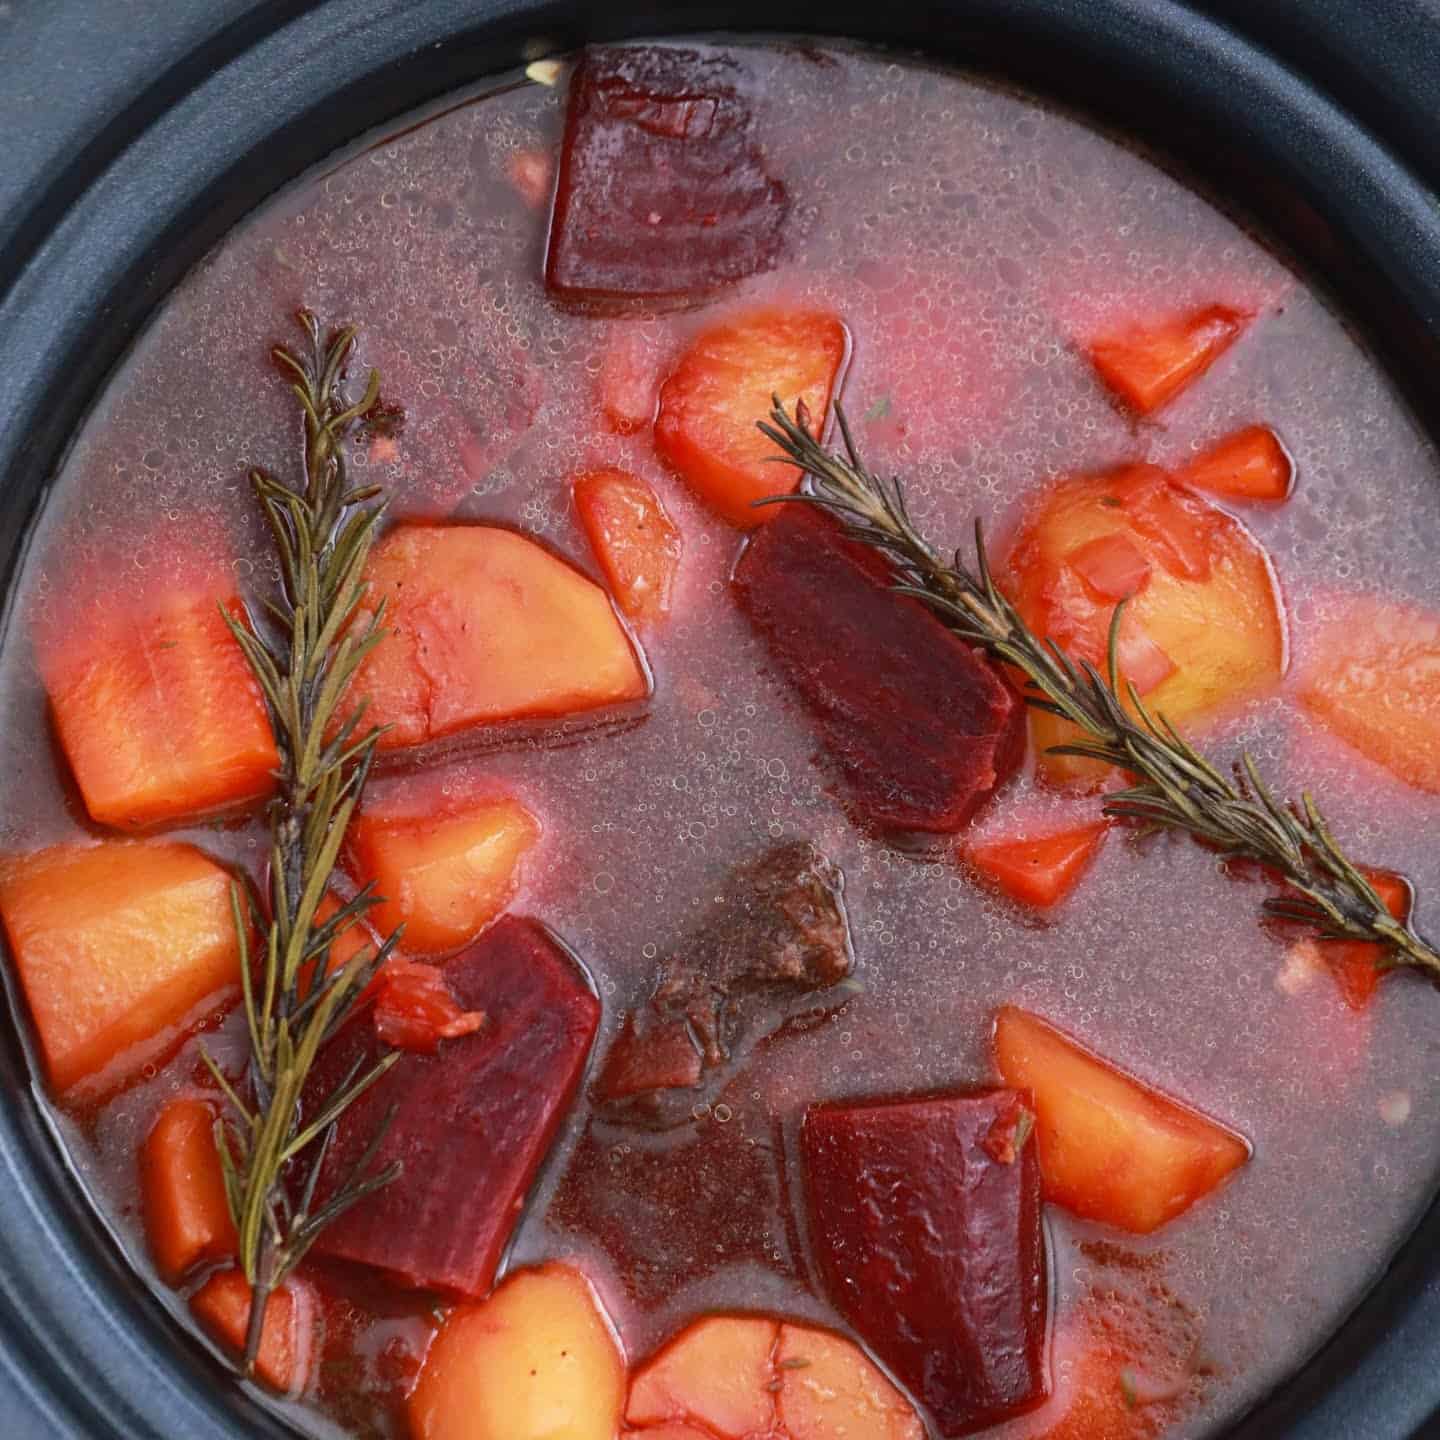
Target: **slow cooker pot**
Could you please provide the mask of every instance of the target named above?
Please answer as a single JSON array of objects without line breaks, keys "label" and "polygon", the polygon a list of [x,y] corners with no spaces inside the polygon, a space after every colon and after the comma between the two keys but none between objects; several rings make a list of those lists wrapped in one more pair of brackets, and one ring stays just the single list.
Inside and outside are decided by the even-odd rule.
[{"label": "slow cooker pot", "polygon": [[[940,0],[901,8],[848,4],[575,4],[560,0],[110,0],[10,0],[0,11],[0,579],[19,565],[32,516],[70,436],[129,341],[185,271],[247,210],[338,146],[458,86],[591,40],[721,30],[840,34],[986,70],[1076,105],[1181,160],[1291,251],[1365,333],[1421,415],[1440,432],[1440,153],[1430,130],[1440,104],[1440,5],[1434,0],[1303,0],[1272,7],[1237,0]],[[283,1436],[287,1427],[180,1334],[159,1300],[129,1274],[87,1203],[35,1101],[21,1045],[7,1012],[0,1035],[0,1433],[8,1440],[135,1440]],[[1327,1345],[1232,1431],[1232,1440],[1390,1440],[1440,1433],[1440,1204],[1434,1205],[1371,1293]]]}]

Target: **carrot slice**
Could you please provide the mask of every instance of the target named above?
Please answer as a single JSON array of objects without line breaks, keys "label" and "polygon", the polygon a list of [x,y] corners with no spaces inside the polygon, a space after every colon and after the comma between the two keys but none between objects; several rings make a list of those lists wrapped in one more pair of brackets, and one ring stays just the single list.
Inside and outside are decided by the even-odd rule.
[{"label": "carrot slice", "polygon": [[619,606],[628,617],[643,623],[663,620],[669,611],[670,597],[682,550],[681,535],[651,487],[639,478],[616,468],[585,473],[574,480],[573,493],[583,527]]},{"label": "carrot slice", "polygon": [[1053,907],[1072,892],[1098,852],[1109,828],[1104,819],[1038,836],[1005,837],[977,842],[968,849],[968,861],[997,889],[1019,903],[1043,909]]},{"label": "carrot slice", "polygon": [[1180,472],[1179,479],[1187,487],[1222,497],[1240,500],[1274,503],[1284,501],[1290,494],[1294,473],[1293,461],[1274,431],[1265,425],[1251,425],[1228,435],[1198,457]]},{"label": "carrot slice", "polygon": [[562,1263],[514,1273],[487,1299],[452,1310],[433,1343],[408,1406],[414,1440],[614,1440],[620,1425],[626,1370],[616,1339],[585,1276]]},{"label": "carrot slice", "polygon": [[172,1101],[160,1112],[139,1153],[143,1220],[150,1249],[161,1277],[173,1285],[200,1261],[231,1257],[238,1252],[238,1240],[227,1202],[223,1176],[215,1142],[215,1109],[204,1100],[191,1098]]},{"label": "carrot slice", "polygon": [[1046,1198],[1086,1218],[1103,1221],[1136,1233],[1150,1233],[1185,1211],[1249,1159],[1249,1146],[1239,1135],[1110,1065],[1037,1017],[1013,1007],[1004,1007],[997,1016],[995,1041],[997,1064],[1007,1085],[1032,1092],[1043,1186]]},{"label": "carrot slice", "polygon": [[519,883],[523,858],[541,835],[539,822],[521,803],[508,797],[453,800],[410,814],[415,802],[428,788],[391,804],[403,808],[363,811],[354,823],[350,845],[358,880],[375,882],[378,894],[385,898],[370,911],[371,922],[385,935],[404,925],[403,948],[411,954],[440,954],[460,948],[476,937],[511,902]]},{"label": "carrot slice", "polygon": [[1428,792],[1440,794],[1440,614],[1413,606],[1356,598],[1344,615],[1316,638],[1313,651],[1317,659],[1301,679],[1300,700],[1329,730],[1404,782]]},{"label": "carrot slice", "polygon": [[239,953],[231,900],[232,876],[189,845],[111,840],[94,846],[64,845],[0,863],[0,907],[52,1087],[64,1095],[85,1081],[87,1090],[121,1084],[182,1040],[184,1024],[239,993]]},{"label": "carrot slice", "polygon": [[[292,1395],[303,1389],[309,1377],[314,1350],[314,1329],[317,1306],[315,1294],[308,1284],[293,1277],[269,1296],[256,1361],[256,1375],[273,1390]],[[189,1305],[198,1320],[217,1342],[236,1355],[243,1354],[251,1310],[251,1288],[239,1269],[222,1271],[211,1277],[192,1298]]]},{"label": "carrot slice", "polygon": [[1091,342],[1089,356],[1101,379],[1123,404],[1139,415],[1148,415],[1168,402],[1200,376],[1236,341],[1252,314],[1219,303],[1147,324],[1133,326]]},{"label": "carrot slice", "polygon": [[239,599],[204,591],[148,597],[142,604],[88,610],[80,624],[47,624],[36,630],[36,654],[61,742],[90,815],[99,823],[132,829],[214,813],[258,799],[272,790],[278,756],[262,696],[241,650],[220,612],[220,601],[234,618],[245,619]]},{"label": "carrot slice", "polygon": [[[497,526],[404,526],[392,531],[375,550],[368,569],[367,607],[386,602],[384,626],[389,632],[358,673],[351,691],[370,700],[365,722],[391,726],[379,742],[384,749],[418,745],[485,725],[518,720],[553,718],[621,704],[648,696],[649,682],[633,644],[601,588],[532,539]],[[368,624],[371,610],[360,615],[360,624]]]},{"label": "carrot slice", "polygon": [[662,387],[654,437],[657,450],[717,513],[739,527],[752,528],[771,518],[776,507],[754,507],[754,500],[795,490],[801,478],[797,469],[775,464],[776,446],[756,428],[756,420],[768,415],[775,395],[791,410],[802,400],[815,426],[822,425],[848,349],[848,334],[839,319],[829,313],[771,309],[717,325],[697,337]]}]

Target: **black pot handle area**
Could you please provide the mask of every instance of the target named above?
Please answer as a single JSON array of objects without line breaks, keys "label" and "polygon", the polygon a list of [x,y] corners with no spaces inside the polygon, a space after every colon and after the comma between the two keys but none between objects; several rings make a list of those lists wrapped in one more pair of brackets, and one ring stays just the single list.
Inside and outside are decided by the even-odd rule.
[{"label": "black pot handle area", "polygon": [[[1171,153],[1250,214],[1330,288],[1424,417],[1440,424],[1440,216],[1430,187],[1439,184],[1440,0],[1194,0],[931,0],[906,6],[836,3],[563,3],[559,0],[267,0],[0,0],[0,577],[14,574],[43,490],[105,378],[156,305],[225,231],[277,187],[361,133],[457,87],[588,40],[724,29],[846,35],[990,70],[1081,107]],[[244,1393],[128,1268],[85,1200],[34,1097],[22,1037],[0,1016],[0,1435],[6,1440],[250,1440],[293,1433],[273,1408]],[[1230,1440],[1395,1440],[1440,1432],[1440,1210],[1432,1207],[1390,1269],[1331,1343],[1231,1433]]]}]

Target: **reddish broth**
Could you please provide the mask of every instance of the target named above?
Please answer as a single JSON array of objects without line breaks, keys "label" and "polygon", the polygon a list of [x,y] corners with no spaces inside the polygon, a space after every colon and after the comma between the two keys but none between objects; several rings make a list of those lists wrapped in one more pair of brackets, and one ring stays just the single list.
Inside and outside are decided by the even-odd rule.
[{"label": "reddish broth", "polygon": [[[1440,608],[1440,469],[1385,378],[1318,295],[1215,206],[1149,160],[1064,113],[971,78],[845,50],[738,47],[756,138],[791,205],[779,262],[694,309],[651,318],[589,316],[557,307],[542,287],[546,221],[512,179],[518,155],[554,156],[565,122],[565,87],[515,86],[448,109],[297,184],[239,228],[177,290],[114,378],[59,476],[20,580],[20,618],[62,617],[111,571],[183,569],[187,538],[202,523],[228,536],[239,589],[264,592],[274,575],[244,471],[296,463],[293,406],[264,359],[298,303],[361,327],[361,350],[410,419],[398,440],[355,456],[355,473],[388,486],[395,516],[498,521],[532,533],[603,582],[570,499],[576,474],[615,465],[651,484],[685,540],[668,619],[642,637],[655,688],[640,724],[435,759],[457,794],[480,782],[517,796],[544,824],[513,910],[542,919],[589,968],[604,1008],[591,1072],[729,869],[784,839],[811,840],[843,873],[856,962],[845,1004],[757,1043],[720,1095],[659,1140],[595,1117],[585,1088],[564,1121],[514,1236],[508,1267],[562,1257],[584,1265],[636,1366],[702,1312],[757,1310],[845,1331],[819,1283],[804,1232],[798,1124],[811,1102],[993,1085],[992,1017],[1006,1003],[1037,1012],[1124,1068],[1245,1134],[1255,1157],[1228,1185],[1157,1235],[1133,1237],[1047,1207],[1057,1398],[987,1434],[1002,1440],[1067,1433],[1062,1400],[1094,1370],[1074,1340],[1102,1333],[1140,1359],[1127,1379],[1128,1434],[1206,1435],[1296,1364],[1343,1317],[1429,1199],[1440,1143],[1422,1118],[1440,1103],[1432,1037],[1440,999],[1411,976],[1387,979],[1363,1015],[1257,917],[1263,885],[1220,873],[1212,855],[1187,843],[1111,841],[1069,899],[1044,923],[980,886],[958,860],[908,855],[853,824],[811,726],[729,592],[740,537],[658,461],[648,423],[620,435],[603,418],[600,378],[616,349],[661,380],[691,335],[734,310],[790,302],[842,315],[854,343],[842,397],[870,461],[905,477],[914,518],[936,540],[965,544],[975,515],[999,538],[1048,483],[1096,467],[1147,459],[1179,470],[1225,435],[1255,422],[1275,427],[1297,468],[1287,504],[1234,510],[1271,553],[1287,603],[1294,674],[1356,591]],[[1296,702],[1293,680],[1205,729],[1220,754],[1247,743],[1281,791],[1313,786],[1360,859],[1407,874],[1421,895],[1440,893],[1435,803],[1328,737]],[[295,1422],[303,1432],[403,1436],[404,1403],[436,1325],[432,1299],[392,1289],[378,1274],[318,1259],[306,1269],[322,1296],[323,1353]],[[93,833],[51,734],[25,623],[0,650],[0,740],[3,848],[24,851]],[[1142,317],[1222,302],[1256,314],[1244,336],[1157,416],[1139,426],[1114,406],[1087,363],[1084,340]],[[195,1041],[95,1113],[56,1115],[77,1173],[147,1275],[136,1154],[158,1110],[201,1078]],[[641,1190],[658,1152],[685,1180],[644,1213],[650,1274],[625,1273],[625,1175]],[[254,816],[171,832],[257,874],[267,843]],[[1060,824],[1075,811],[1021,777],[991,805]],[[244,1039],[233,1011],[206,1040],[234,1058]]]}]

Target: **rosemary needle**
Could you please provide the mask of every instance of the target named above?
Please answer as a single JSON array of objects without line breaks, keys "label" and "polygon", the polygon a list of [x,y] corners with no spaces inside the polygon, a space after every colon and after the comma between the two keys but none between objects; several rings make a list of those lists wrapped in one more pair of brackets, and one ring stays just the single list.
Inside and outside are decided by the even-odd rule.
[{"label": "rosemary needle", "polygon": [[[344,442],[356,428],[392,426],[397,417],[379,404],[379,376],[372,370],[363,398],[348,405],[341,392],[356,333],[347,327],[325,338],[312,313],[297,314],[308,343],[300,356],[281,346],[271,353],[301,405],[305,426],[303,483],[293,488],[257,469],[249,476],[274,541],[280,572],[280,594],[265,604],[275,639],[223,613],[265,696],[280,757],[277,791],[267,810],[271,834],[267,904],[263,911],[249,890],[232,892],[250,1049],[247,1072],[237,1088],[207,1054],[205,1060],[228,1101],[229,1113],[217,1120],[215,1138],[252,1304],[243,1358],[244,1374],[253,1374],[268,1301],[327,1224],[398,1174],[398,1165],[371,1169],[384,1128],[331,1196],[316,1206],[318,1178],[341,1114],[399,1058],[391,1051],[365,1070],[354,1069],[324,1098],[304,1097],[320,1049],[350,1014],[398,939],[398,933],[329,971],[329,947],[377,901],[369,886],[323,922],[319,917],[344,835],[368,775],[381,731],[362,728],[363,705],[343,716],[341,705],[351,678],[381,638],[382,605],[357,634],[351,626],[366,590],[364,567],[383,508],[378,487],[348,488]],[[264,937],[252,959],[251,935]]]},{"label": "rosemary needle", "polygon": [[777,395],[761,431],[810,479],[811,489],[756,503],[810,502],[835,514],[851,536],[880,552],[894,566],[896,589],[925,603],[956,633],[1023,674],[1027,704],[1071,722],[1083,735],[1073,743],[1052,747],[1052,753],[1086,756],[1129,772],[1135,783],[1105,799],[1105,813],[1154,828],[1182,831],[1232,857],[1253,860],[1279,874],[1288,892],[1264,902],[1267,915],[1310,926],[1324,938],[1362,940],[1385,947],[1379,966],[1409,965],[1440,981],[1440,950],[1390,911],[1363,872],[1347,858],[1309,792],[1297,803],[1282,803],[1268,789],[1251,755],[1243,752],[1228,776],[1203,756],[1161,714],[1149,712],[1134,686],[1118,675],[1118,633],[1124,604],[1117,605],[1110,628],[1107,674],[1034,633],[994,583],[979,522],[975,527],[975,566],[967,565],[959,550],[948,560],[933,548],[910,520],[901,483],[865,468],[840,405],[834,406],[844,453],[825,449],[811,434],[803,401],[792,418]]}]

